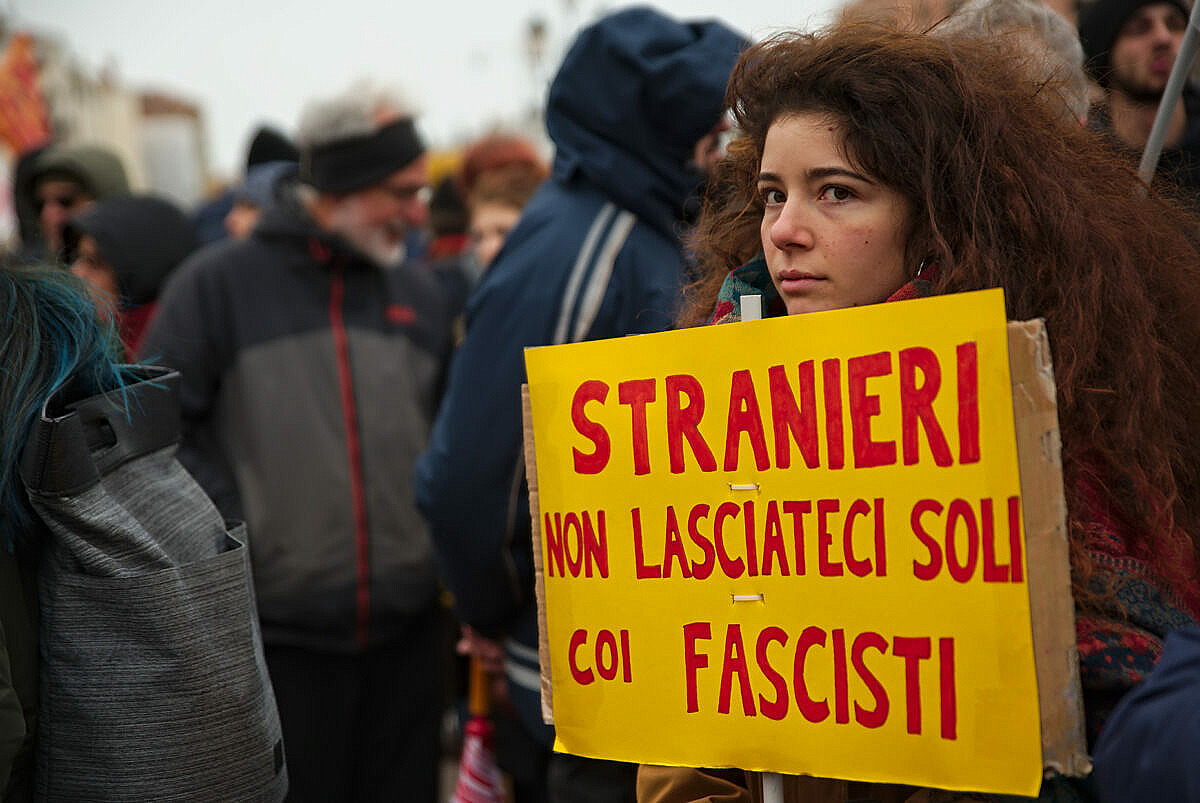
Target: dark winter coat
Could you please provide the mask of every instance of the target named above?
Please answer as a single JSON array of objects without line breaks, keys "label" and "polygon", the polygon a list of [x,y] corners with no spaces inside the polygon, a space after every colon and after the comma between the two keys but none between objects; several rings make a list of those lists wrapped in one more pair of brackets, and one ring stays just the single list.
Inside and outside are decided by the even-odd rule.
[{"label": "dark winter coat", "polygon": [[724,87],[743,42],[733,31],[716,22],[681,24],[647,8],[634,8],[614,14],[584,30],[568,52],[550,90],[546,127],[557,148],[552,176],[533,198],[467,305],[467,335],[457,355],[431,444],[416,468],[416,498],[432,523],[440,569],[455,598],[459,617],[492,637],[507,636],[507,676],[526,726],[548,738],[537,704],[538,672],[528,504],[521,453],[520,387],[524,379],[524,347],[659,331],[673,325],[684,268],[680,223],[686,201],[700,181],[687,164],[697,141],[714,127],[722,115]]},{"label": "dark winter coat", "polygon": [[350,651],[399,640],[414,615],[427,613],[436,589],[433,554],[426,526],[412,498],[410,468],[425,445],[450,343],[449,324],[437,285],[427,272],[409,264],[385,271],[361,257],[342,240],[321,230],[294,201],[270,208],[248,241],[216,244],[192,256],[169,280],[141,353],[147,358],[182,370],[183,440],[179,456],[227,517],[246,519],[264,641],[326,651]]}]

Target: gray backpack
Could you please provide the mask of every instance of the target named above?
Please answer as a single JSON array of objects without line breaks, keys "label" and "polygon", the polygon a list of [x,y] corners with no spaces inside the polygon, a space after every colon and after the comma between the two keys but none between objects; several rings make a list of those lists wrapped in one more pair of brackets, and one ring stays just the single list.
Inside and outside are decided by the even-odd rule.
[{"label": "gray backpack", "polygon": [[69,385],[48,401],[23,454],[22,475],[31,503],[50,533],[39,567],[38,585],[41,614],[41,680],[36,772],[39,799],[100,801],[283,800],[287,786],[280,724],[262,650],[243,524],[229,527],[198,485],[174,458],[179,427],[178,372],[137,367],[134,383],[108,396],[74,399]]}]

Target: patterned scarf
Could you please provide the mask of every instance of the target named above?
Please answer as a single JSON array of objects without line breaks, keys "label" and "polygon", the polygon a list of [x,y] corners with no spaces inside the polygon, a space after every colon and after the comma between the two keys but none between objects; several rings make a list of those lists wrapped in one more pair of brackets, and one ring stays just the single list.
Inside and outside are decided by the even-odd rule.
[{"label": "patterned scarf", "polygon": [[[722,324],[740,321],[739,302],[742,295],[762,295],[766,318],[786,315],[786,308],[771,279],[764,256],[761,252],[748,263],[731,271],[726,277],[719,291],[717,301],[709,324]],[[937,265],[926,265],[919,276],[904,285],[889,297],[886,302],[907,300],[931,296],[934,292],[933,283],[937,278]]]}]

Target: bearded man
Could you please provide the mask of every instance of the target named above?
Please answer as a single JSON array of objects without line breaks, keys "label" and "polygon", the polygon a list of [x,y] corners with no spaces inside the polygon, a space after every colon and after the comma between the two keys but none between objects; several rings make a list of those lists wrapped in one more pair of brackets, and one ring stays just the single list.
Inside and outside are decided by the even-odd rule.
[{"label": "bearded man", "polygon": [[[1105,100],[1090,111],[1089,126],[1110,138],[1115,146],[1137,163],[1149,137],[1161,99],[1184,36],[1190,12],[1182,0],[1096,0],[1081,10],[1079,32],[1087,59],[1086,68],[1105,91]],[[1174,110],[1167,131],[1158,171],[1178,184],[1195,204],[1200,204],[1200,94],[1188,84]]]},{"label": "bearded man", "polygon": [[265,213],[249,239],[215,245],[184,262],[167,286],[141,353],[182,372],[181,405],[184,433],[179,456],[227,517],[246,520],[265,652],[280,711],[293,800],[434,800],[440,704],[433,551],[426,525],[412,500],[410,469],[426,441],[450,344],[450,326],[438,286],[428,271],[405,260],[407,234],[425,223],[426,158],[412,119],[389,95],[362,84],[335,98],[310,104],[299,125],[300,185]]}]

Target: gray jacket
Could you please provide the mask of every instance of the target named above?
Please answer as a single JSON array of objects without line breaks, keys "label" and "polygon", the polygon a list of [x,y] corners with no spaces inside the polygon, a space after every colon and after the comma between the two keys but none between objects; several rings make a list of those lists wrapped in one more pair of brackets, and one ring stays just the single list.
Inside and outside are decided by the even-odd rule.
[{"label": "gray jacket", "polygon": [[188,259],[170,279],[141,352],[144,358],[182,371],[183,440],[179,456],[227,517],[246,519],[265,642],[347,652],[400,639],[412,615],[428,610],[436,591],[432,549],[427,528],[413,501],[410,475],[413,462],[424,448],[450,343],[450,328],[436,283],[427,272],[409,265],[385,272],[362,259],[342,241],[320,230],[294,202],[270,208],[249,240],[212,246]]}]

